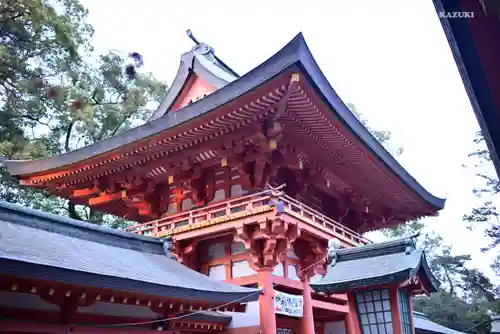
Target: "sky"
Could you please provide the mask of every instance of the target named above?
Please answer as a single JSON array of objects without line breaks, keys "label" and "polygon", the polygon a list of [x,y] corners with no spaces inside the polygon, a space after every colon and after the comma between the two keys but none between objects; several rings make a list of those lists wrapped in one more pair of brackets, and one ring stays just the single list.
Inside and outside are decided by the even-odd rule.
[{"label": "sky", "polygon": [[302,32],[311,51],[323,72],[344,102],[354,104],[373,128],[392,131],[392,144],[404,148],[404,153],[398,160],[429,192],[447,200],[445,208],[438,217],[425,219],[427,226],[442,236],[446,242],[453,246],[454,253],[469,253],[473,255],[473,265],[493,276],[489,266],[494,254],[483,254],[478,250],[488,244],[481,229],[470,232],[462,218],[478,201],[472,194],[472,188],[481,184],[473,171],[461,166],[471,162],[467,155],[475,150],[474,137],[479,128],[448,44],[431,0],[333,0],[241,1],[81,0],[90,12],[89,20],[95,26],[94,44],[98,53],[115,50],[125,53],[136,51],[144,55],[145,69],[167,83],[171,83],[177,71],[181,54],[190,50],[194,44],[186,35],[186,30],[191,29],[198,40],[205,42],[214,48],[216,55],[237,72],[244,74],[267,59],[280,49],[298,33]]}]

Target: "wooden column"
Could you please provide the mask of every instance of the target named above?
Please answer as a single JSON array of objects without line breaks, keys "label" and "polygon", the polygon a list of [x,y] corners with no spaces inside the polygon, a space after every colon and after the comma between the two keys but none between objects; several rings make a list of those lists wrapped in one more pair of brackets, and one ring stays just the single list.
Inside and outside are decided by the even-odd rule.
[{"label": "wooden column", "polygon": [[310,279],[309,275],[304,275],[302,280],[303,284],[303,315],[301,320],[301,324],[302,334],[314,334],[315,332],[314,321],[312,301],[311,290],[309,283]]},{"label": "wooden column", "polygon": [[276,334],[276,319],[274,307],[274,292],[272,280],[272,269],[268,268],[264,268],[257,270],[259,285],[260,288],[264,289],[264,292],[260,295],[259,300],[260,325],[261,325],[262,334]]},{"label": "wooden column", "polygon": [[297,226],[282,219],[280,213],[272,212],[263,221],[255,222],[251,220],[242,222],[236,229],[234,237],[235,241],[243,242],[249,254],[248,260],[251,267],[257,272],[258,276],[259,286],[264,289],[264,293],[259,297],[260,315],[260,319],[262,334],[276,334],[276,320],[274,308],[274,292],[272,278],[273,269],[278,263],[282,263],[291,245],[299,235],[300,231]]},{"label": "wooden column", "polygon": [[348,292],[347,296],[348,300],[349,313],[346,314],[344,320],[347,334],[361,334],[361,329],[359,319],[357,313],[357,311],[355,299],[353,294]]},{"label": "wooden column", "polygon": [[319,273],[324,274],[326,271],[326,248],[314,239],[304,238],[296,240],[294,247],[295,253],[300,260],[297,273],[303,284],[303,316],[301,320],[301,333],[308,334],[314,334],[315,332],[313,308],[312,304],[313,302],[311,294],[312,290],[309,284],[310,278]]},{"label": "wooden column", "polygon": [[398,286],[394,286],[389,289],[392,315],[392,317],[394,334],[401,334],[402,332],[401,316],[400,315],[398,296]]},{"label": "wooden column", "polygon": [[412,334],[415,334],[415,330],[414,317],[413,312],[412,297],[412,293],[410,292],[408,292],[408,301],[410,314],[411,328]]}]

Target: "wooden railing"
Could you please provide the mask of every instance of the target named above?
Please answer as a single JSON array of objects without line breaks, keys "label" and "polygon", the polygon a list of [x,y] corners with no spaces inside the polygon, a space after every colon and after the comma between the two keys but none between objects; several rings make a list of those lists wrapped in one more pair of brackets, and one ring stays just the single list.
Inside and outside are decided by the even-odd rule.
[{"label": "wooden railing", "polygon": [[238,213],[238,212],[251,209],[257,209],[263,206],[269,205],[273,206],[279,202],[283,203],[285,212],[299,219],[316,227],[318,225],[329,230],[343,239],[349,240],[359,245],[372,243],[367,238],[304,204],[288,196],[273,196],[272,190],[264,191],[237,198],[226,200],[203,207],[180,213],[168,215],[162,218],[145,223],[129,227],[124,230],[142,235],[158,236],[172,229],[204,222]]}]

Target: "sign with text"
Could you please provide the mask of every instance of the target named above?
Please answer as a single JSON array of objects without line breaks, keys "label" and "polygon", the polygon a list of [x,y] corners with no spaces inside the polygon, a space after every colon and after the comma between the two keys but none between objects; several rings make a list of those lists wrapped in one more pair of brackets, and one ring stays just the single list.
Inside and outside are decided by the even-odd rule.
[{"label": "sign with text", "polygon": [[275,291],[274,303],[275,313],[295,317],[302,317],[303,313],[303,296],[287,294],[279,291]]},{"label": "sign with text", "polygon": [[279,334],[292,334],[292,333],[291,329],[283,328],[277,328],[276,333]]}]

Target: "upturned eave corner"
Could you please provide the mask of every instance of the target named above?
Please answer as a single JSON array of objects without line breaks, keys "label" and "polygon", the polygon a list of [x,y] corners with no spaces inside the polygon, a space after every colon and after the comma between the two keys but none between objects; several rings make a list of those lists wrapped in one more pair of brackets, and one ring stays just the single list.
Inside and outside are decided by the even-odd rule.
[{"label": "upturned eave corner", "polygon": [[301,32],[281,51],[288,47],[296,52],[298,56],[298,65],[307,75],[314,86],[330,107],[332,112],[338,116],[342,122],[375,157],[382,161],[384,165],[397,175],[403,182],[407,186],[433,208],[435,212],[444,209],[446,199],[440,198],[433,195],[429,192],[412,177],[383,146],[358,119],[347,106],[335,91],[317,63],[306,42]]},{"label": "upturned eave corner", "polygon": [[439,291],[440,285],[441,287],[441,283],[434,275],[427,261],[427,258],[424,251],[422,251],[422,255],[419,268],[421,268],[429,283],[429,293],[433,293]]}]

